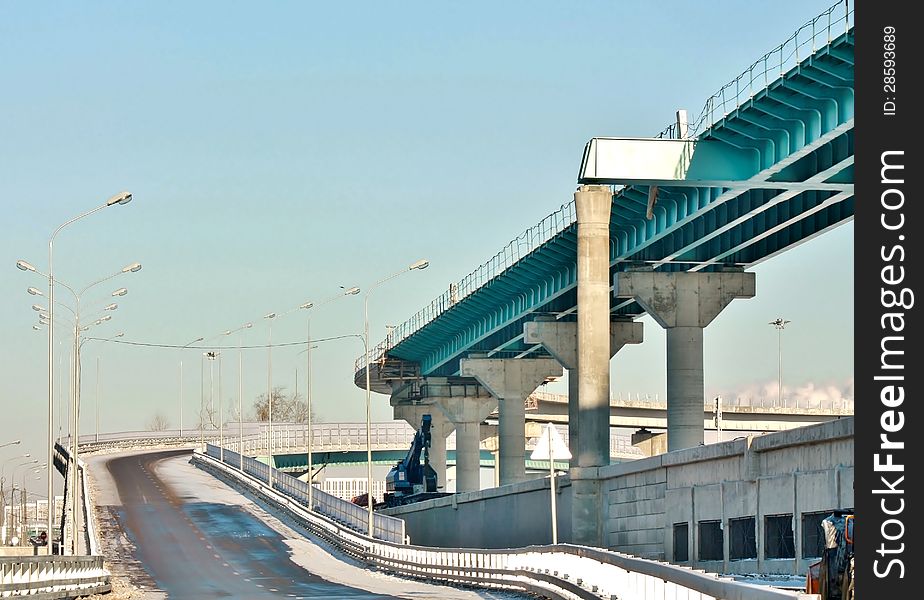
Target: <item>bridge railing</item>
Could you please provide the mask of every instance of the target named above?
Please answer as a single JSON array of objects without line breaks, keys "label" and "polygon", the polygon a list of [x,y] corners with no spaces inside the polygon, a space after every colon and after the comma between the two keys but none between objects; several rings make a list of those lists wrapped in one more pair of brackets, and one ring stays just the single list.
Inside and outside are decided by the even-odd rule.
[{"label": "bridge railing", "polygon": [[[414,333],[503,272],[536,249],[575,223],[575,209],[573,201],[563,205],[557,210],[507,244],[503,249],[456,284],[451,284],[449,289],[409,319],[400,325],[382,342],[370,349],[369,356],[371,362],[379,361],[388,350]],[[365,356],[360,356],[354,364],[357,373],[365,367]]]},{"label": "bridge railing", "polygon": [[34,556],[0,557],[0,597],[15,597],[24,596],[44,598],[61,598],[105,593],[110,591],[109,572],[104,568],[102,556]]},{"label": "bridge railing", "polygon": [[[206,454],[227,466],[251,476],[268,485],[268,478],[271,471],[273,475],[273,488],[287,497],[296,501],[301,506],[308,508],[308,483],[300,480],[247,456],[242,457],[234,451],[207,444]],[[368,513],[366,508],[342,499],[315,488],[312,492],[312,511],[317,512],[355,531],[368,531]],[[376,538],[397,543],[403,543],[405,538],[405,524],[402,519],[380,514],[374,514],[374,529]]]},{"label": "bridge railing", "polygon": [[[335,452],[366,449],[366,431],[364,423],[322,423],[312,425],[311,447],[313,452]],[[416,431],[404,422],[392,422],[390,423],[375,423],[371,431],[372,450],[407,450]],[[238,451],[242,448],[245,455],[256,455],[269,450],[269,431],[266,423],[262,424],[259,432],[247,434],[241,439],[236,424],[230,423],[226,428],[224,436],[224,445]],[[283,453],[295,450],[304,452],[308,445],[308,429],[305,424],[295,423],[284,423],[275,426],[273,432],[273,451]]]},{"label": "bridge railing", "polygon": [[[841,0],[796,30],[788,39],[753,63],[738,76],[723,86],[714,94],[707,99],[701,112],[695,121],[691,124],[687,133],[688,137],[694,137],[731,112],[799,63],[838,36],[849,31],[854,13],[848,0]],[[678,137],[675,124],[671,124],[656,137],[673,138]]]},{"label": "bridge railing", "polygon": [[664,598],[751,600],[792,600],[813,597],[775,588],[744,583],[714,574],[600,549],[565,544],[511,549],[479,549],[426,547],[374,539],[308,509],[301,503],[293,501],[277,489],[271,490],[260,481],[231,465],[223,464],[211,455],[197,455],[197,460],[218,476],[247,487],[296,519],[310,532],[352,557],[385,572],[427,580],[500,589],[522,590],[547,598],[558,600],[577,598],[591,600],[625,598],[660,600]]}]

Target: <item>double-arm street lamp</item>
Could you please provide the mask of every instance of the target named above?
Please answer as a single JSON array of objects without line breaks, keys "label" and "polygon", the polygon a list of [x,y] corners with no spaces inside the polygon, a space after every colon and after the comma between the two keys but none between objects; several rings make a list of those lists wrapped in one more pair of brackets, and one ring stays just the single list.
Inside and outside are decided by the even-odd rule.
[{"label": "double-arm street lamp", "polygon": [[364,297],[364,335],[363,339],[365,360],[366,408],[366,434],[367,456],[367,497],[368,519],[368,535],[374,538],[374,527],[372,461],[371,426],[371,393],[370,370],[369,335],[368,303],[371,292],[377,287],[409,271],[422,270],[429,266],[429,261],[421,259],[413,263],[406,268],[376,282],[367,288]]},{"label": "double-arm street lamp", "polygon": [[[54,381],[54,292],[53,247],[55,238],[61,230],[75,222],[110,206],[128,204],[132,199],[132,194],[128,192],[120,192],[107,199],[105,203],[78,215],[64,222],[55,229],[49,239],[48,245],[49,251],[48,272],[47,276],[48,284],[49,307],[48,358],[48,427],[47,438],[48,464],[52,464],[54,456],[53,421]],[[49,503],[53,495],[53,469],[49,469],[47,483]],[[49,536],[53,528],[53,510],[48,510],[47,529]],[[51,544],[49,544],[49,553],[51,553]]]},{"label": "double-arm street lamp", "polygon": [[[74,392],[71,415],[72,456],[74,468],[72,469],[70,486],[71,492],[71,528],[73,547],[73,553],[77,554],[77,528],[76,523],[78,490],[77,485],[77,467],[79,424],[80,384],[80,331],[87,329],[81,326],[80,315],[80,302],[85,292],[102,283],[123,274],[139,271],[143,266],[135,261],[116,272],[92,282],[78,291],[57,279],[50,278],[50,280],[70,291],[74,299],[74,308],[69,310],[74,316]],[[50,294],[46,321],[52,333],[55,321],[53,311],[56,302]],[[18,260],[16,266],[21,270],[34,272],[40,275],[47,276],[25,260]],[[118,297],[126,295],[128,290],[123,287],[112,292],[111,296]],[[111,315],[105,315],[96,320],[95,325],[111,319]],[[103,310],[114,310],[118,305],[110,304]],[[39,311],[41,320],[42,308],[34,304],[33,308]],[[37,290],[30,288],[29,292],[36,295]],[[49,480],[51,475],[49,470]]]}]

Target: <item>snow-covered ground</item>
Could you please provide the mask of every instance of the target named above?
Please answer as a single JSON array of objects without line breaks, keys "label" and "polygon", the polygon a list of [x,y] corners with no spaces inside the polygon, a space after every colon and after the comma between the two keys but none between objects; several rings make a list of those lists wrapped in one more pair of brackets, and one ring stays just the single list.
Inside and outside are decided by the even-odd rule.
[{"label": "snow-covered ground", "polygon": [[[156,475],[180,497],[194,498],[198,501],[239,506],[261,520],[282,536],[291,553],[291,558],[295,563],[326,580],[364,590],[409,599],[427,598],[453,600],[495,599],[500,600],[522,599],[529,596],[510,592],[464,589],[430,584],[397,577],[371,570],[332,549],[322,540],[316,539],[296,527],[294,522],[282,515],[272,514],[263,506],[207,473],[190,465],[188,455],[160,461],[155,468]],[[132,599],[157,600],[165,595],[152,592],[148,586],[142,589],[131,579],[137,580],[138,565],[125,556],[124,548],[130,547],[128,539],[113,520],[105,518],[106,507],[121,505],[116,485],[105,466],[106,461],[119,456],[138,454],[138,450],[122,453],[86,457],[90,472],[92,491],[103,540],[103,551],[108,557],[118,588],[118,595],[108,596],[110,600]]]}]

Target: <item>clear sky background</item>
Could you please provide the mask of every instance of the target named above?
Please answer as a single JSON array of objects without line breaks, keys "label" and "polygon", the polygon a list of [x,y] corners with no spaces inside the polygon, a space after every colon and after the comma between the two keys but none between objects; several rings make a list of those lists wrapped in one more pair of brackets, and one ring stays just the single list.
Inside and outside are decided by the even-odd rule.
[{"label": "clear sky background", "polygon": [[[92,2],[39,6],[26,2],[0,4],[0,397],[0,443],[22,436],[22,447],[0,449],[0,463],[22,451],[45,457],[47,393],[47,336],[30,328],[37,320],[26,287],[46,288],[45,279],[14,268],[19,258],[47,270],[49,236],[58,225],[124,189],[134,193],[131,204],[106,209],[67,228],[55,240],[55,274],[78,289],[137,260],[144,269],[98,286],[84,296],[82,314],[93,314],[115,287],[128,287],[111,322],[90,330],[103,338],[121,331],[132,342],[179,345],[254,321],[243,343],[264,344],[269,336],[264,314],[327,298],[344,286],[365,286],[423,257],[432,265],[379,287],[369,302],[372,342],[383,340],[386,324],[400,324],[522,232],[571,199],[583,146],[594,135],[650,136],[672,121],[678,107],[697,115],[707,97],[829,5],[830,1],[774,2],[538,2],[394,3]],[[783,334],[787,395],[853,397],[853,227],[849,223],[757,268],[758,297],[733,303],[705,332],[707,395],[776,394],[778,333],[766,323],[780,315],[793,321]],[[192,426],[200,397],[201,350],[159,349],[89,341],[83,348],[82,434],[95,431],[96,363],[99,357],[102,431],[143,429],[158,410],[177,426],[180,360],[184,362],[185,426]],[[318,417],[327,422],[364,420],[364,392],[352,384],[353,362],[363,348],[356,338],[321,344],[314,354],[314,400]],[[665,394],[664,333],[646,317],[646,344],[624,349],[613,363],[613,394]],[[313,338],[362,332],[362,297],[348,297],[317,310],[312,321]],[[304,357],[297,347],[273,351],[273,383],[304,391]],[[244,404],[266,390],[266,350],[244,352]],[[273,324],[274,343],[305,340],[305,313],[294,313]],[[237,355],[224,352],[222,398],[236,402]],[[387,397],[375,395],[373,419],[391,419]],[[67,336],[56,356],[67,359]]]}]

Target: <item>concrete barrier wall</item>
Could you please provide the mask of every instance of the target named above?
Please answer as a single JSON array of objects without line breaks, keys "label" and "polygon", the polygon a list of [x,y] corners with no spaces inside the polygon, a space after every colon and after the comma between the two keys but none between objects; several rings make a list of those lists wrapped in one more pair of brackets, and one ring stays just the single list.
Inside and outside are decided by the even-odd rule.
[{"label": "concrete barrier wall", "polygon": [[[854,506],[853,417],[818,425],[693,448],[599,469],[600,480],[606,499],[604,522],[605,545],[609,549],[719,572],[801,574],[818,558],[803,556],[803,539],[813,534],[802,529],[804,515]],[[548,479],[541,479],[479,492],[472,492],[389,510],[389,514],[404,518],[413,543],[422,545],[497,548],[503,539],[509,547],[549,543],[551,536]],[[571,541],[571,487],[568,477],[558,478],[559,541]],[[702,522],[705,536],[717,533],[721,560],[706,560],[700,532]],[[749,558],[732,559],[732,520],[739,540],[750,549],[742,553]],[[688,560],[680,560],[674,544],[675,532],[681,544],[685,533]],[[784,554],[787,558],[770,558],[774,554]]]},{"label": "concrete barrier wall", "polygon": [[[551,544],[552,540],[549,478],[532,480],[478,492],[467,492],[383,511],[388,514],[404,519],[411,543],[416,545],[467,548],[517,548],[526,546]],[[571,486],[567,475],[556,479],[559,542],[571,541]]]}]

